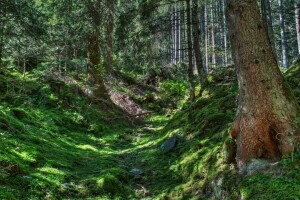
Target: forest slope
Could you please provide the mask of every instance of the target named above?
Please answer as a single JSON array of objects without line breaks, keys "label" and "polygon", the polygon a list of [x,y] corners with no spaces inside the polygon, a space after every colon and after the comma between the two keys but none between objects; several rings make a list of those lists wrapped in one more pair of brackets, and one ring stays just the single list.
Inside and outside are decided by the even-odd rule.
[{"label": "forest slope", "polygon": [[[1,93],[0,131],[1,143],[0,155],[0,199],[160,199],[237,199],[243,197],[243,199],[295,199],[300,196],[299,167],[300,156],[297,152],[291,157],[284,158],[280,163],[280,171],[254,175],[243,179],[238,175],[234,165],[226,163],[224,159],[224,142],[230,140],[227,132],[235,115],[237,85],[233,73],[222,69],[214,73],[210,78],[211,85],[205,90],[202,97],[192,104],[187,103],[183,105],[181,109],[172,111],[167,114],[162,113],[153,115],[140,125],[132,126],[131,122],[117,117],[125,114],[113,106],[88,104],[87,100],[78,94],[74,96],[73,87],[65,85],[59,93],[47,83],[41,82],[41,78],[33,74],[23,77],[17,71],[1,73]],[[299,76],[299,65],[295,64],[287,73],[287,78],[295,89],[299,100],[296,83]],[[171,136],[176,136],[175,146],[165,151],[165,144]]]}]

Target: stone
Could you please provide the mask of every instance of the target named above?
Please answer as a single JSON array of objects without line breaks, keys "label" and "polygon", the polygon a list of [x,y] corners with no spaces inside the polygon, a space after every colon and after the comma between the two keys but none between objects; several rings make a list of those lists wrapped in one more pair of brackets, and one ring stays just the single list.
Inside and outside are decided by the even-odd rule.
[{"label": "stone", "polygon": [[160,146],[162,152],[165,153],[166,153],[172,150],[176,145],[177,140],[177,136],[175,135],[171,137],[166,140],[161,146],[161,148]]},{"label": "stone", "polygon": [[136,175],[142,175],[144,173],[143,170],[136,168],[135,168],[130,171],[130,172]]},{"label": "stone", "polygon": [[62,188],[68,190],[66,189],[71,189],[75,186],[73,184],[69,183],[65,183],[61,184],[61,186]]},{"label": "stone", "polygon": [[262,172],[271,168],[273,163],[268,160],[262,159],[252,159],[252,161],[251,159],[245,168],[244,171],[245,174],[250,175],[251,175],[258,172]]}]

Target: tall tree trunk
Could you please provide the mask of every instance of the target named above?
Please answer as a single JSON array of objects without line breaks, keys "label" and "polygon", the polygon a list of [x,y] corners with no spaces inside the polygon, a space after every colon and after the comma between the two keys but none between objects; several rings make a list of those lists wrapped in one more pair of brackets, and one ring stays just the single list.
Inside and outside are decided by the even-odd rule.
[{"label": "tall tree trunk", "polygon": [[276,159],[293,152],[296,144],[299,143],[299,129],[293,121],[299,114],[299,107],[295,98],[286,83],[280,71],[274,54],[256,2],[256,0],[226,0],[227,8],[227,14],[226,12],[230,38],[232,45],[234,60],[237,70],[239,85],[239,102],[238,113],[230,131],[231,136],[237,139],[237,163],[240,170],[243,171],[249,160],[256,158],[265,158]]},{"label": "tall tree trunk", "polygon": [[101,8],[102,4],[101,0],[91,1],[93,0],[87,0],[87,6],[89,10],[89,13],[92,19],[92,23],[94,31],[90,33],[90,35],[88,39],[88,54],[89,70],[90,82],[93,84],[94,88],[94,95],[96,98],[109,99],[108,94],[104,84],[104,80],[102,74],[101,66],[100,41],[100,26],[103,24],[101,23],[102,17],[100,11],[102,10]]},{"label": "tall tree trunk", "polygon": [[106,0],[108,9],[108,19],[109,19],[106,26],[106,46],[107,48],[106,53],[106,57],[104,65],[105,65],[105,70],[110,74],[112,74],[113,68],[113,41],[114,23],[114,11],[115,5],[114,1]]},{"label": "tall tree trunk", "polygon": [[177,48],[178,50],[177,43],[177,14],[176,3],[174,6],[174,64],[178,63],[177,62]]},{"label": "tall tree trunk", "polygon": [[261,13],[263,22],[265,26],[266,31],[267,29],[268,26],[266,25],[268,24],[267,17],[266,5],[266,1],[269,1],[267,0],[262,0],[260,1],[261,7]]},{"label": "tall tree trunk", "polygon": [[183,19],[182,28],[182,44],[183,42],[182,47],[182,62],[185,62],[186,60],[186,28],[187,30],[186,25],[186,20],[185,13],[186,15],[185,3],[186,2],[182,1],[182,14],[183,18],[181,19]]},{"label": "tall tree trunk", "polygon": [[90,81],[92,84],[94,88],[94,96],[97,98],[102,98],[107,99],[108,95],[103,80],[103,76],[102,78],[100,63],[101,65],[100,58],[100,47],[99,32],[97,29],[95,32],[90,35],[88,43],[88,53],[89,71]]},{"label": "tall tree trunk", "polygon": [[224,47],[224,62],[225,66],[228,66],[228,52],[227,47],[228,49],[227,44],[227,27],[225,13],[225,0],[222,0],[222,4],[223,18],[223,31]]},{"label": "tall tree trunk", "polygon": [[3,57],[4,41],[5,33],[4,26],[5,28],[5,24],[6,18],[5,20],[6,14],[6,7],[4,2],[2,0],[0,3],[0,70],[2,70],[3,65],[2,61]]},{"label": "tall tree trunk", "polygon": [[207,83],[207,76],[206,76],[203,64],[202,58],[202,54],[200,48],[200,40],[199,38],[201,34],[200,31],[200,27],[198,15],[198,0],[192,0],[193,4],[192,11],[192,19],[193,33],[193,37],[194,41],[193,43],[195,59],[195,63],[198,73],[200,80],[201,87],[200,94],[201,95],[204,88],[206,87]]},{"label": "tall tree trunk", "polygon": [[209,35],[208,20],[208,14],[207,5],[205,5],[205,65],[207,73],[208,73],[209,69]]},{"label": "tall tree trunk", "polygon": [[179,43],[180,45],[180,13],[178,5],[178,3],[175,4],[176,18],[176,65],[180,60],[180,53],[179,55],[180,50],[178,49],[180,49],[179,45],[180,47]]},{"label": "tall tree trunk", "polygon": [[211,0],[211,40],[212,56],[212,68],[215,68],[216,66],[216,56],[215,41],[215,26],[214,11],[213,0]]},{"label": "tall tree trunk", "polygon": [[182,29],[181,31],[182,27],[181,29],[182,25],[182,19],[181,21],[182,17],[181,10],[179,4],[178,6],[178,10],[179,14],[178,21],[178,43],[179,41],[178,48],[178,54],[179,62],[182,62],[181,54],[182,44],[181,33]]},{"label": "tall tree trunk", "polygon": [[286,39],[285,22],[285,20],[283,10],[283,4],[282,0],[278,0],[279,8],[279,17],[280,21],[281,35],[281,39],[282,55],[282,66],[285,68],[287,68],[288,62],[287,58],[287,54],[286,47],[287,49]]},{"label": "tall tree trunk", "polygon": [[272,16],[270,2],[269,0],[261,0],[261,12],[262,18],[265,28],[266,29],[272,45],[272,47],[275,51],[274,36],[273,25],[272,20]]},{"label": "tall tree trunk", "polygon": [[273,16],[271,6],[270,0],[265,0],[266,9],[267,19],[268,35],[269,35],[273,50],[275,53],[275,39],[273,25]]},{"label": "tall tree trunk", "polygon": [[298,48],[298,52],[300,55],[300,3],[298,2],[296,3],[295,4],[295,12],[296,28],[297,36]]},{"label": "tall tree trunk", "polygon": [[193,62],[192,64],[193,58],[192,40],[191,31],[191,24],[190,7],[190,0],[186,0],[186,4],[187,8],[186,7],[187,19],[187,31],[188,49],[188,76],[190,88],[190,102],[196,101],[195,100],[195,85],[193,79]]}]

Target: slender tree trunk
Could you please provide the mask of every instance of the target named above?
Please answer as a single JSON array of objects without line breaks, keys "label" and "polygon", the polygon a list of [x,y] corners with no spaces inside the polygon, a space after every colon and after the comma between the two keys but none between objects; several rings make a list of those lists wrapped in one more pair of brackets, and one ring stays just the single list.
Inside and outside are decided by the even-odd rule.
[{"label": "slender tree trunk", "polygon": [[187,8],[186,7],[187,19],[187,31],[188,49],[188,76],[190,87],[190,102],[196,101],[195,100],[195,85],[193,79],[193,62],[192,64],[193,58],[192,44],[191,27],[191,23],[190,6],[190,0],[186,0],[186,4]]},{"label": "slender tree trunk", "polygon": [[94,96],[97,98],[102,98],[106,99],[108,94],[104,84],[103,79],[101,72],[100,61],[100,44],[99,35],[100,35],[98,30],[95,31],[95,32],[90,35],[88,43],[88,55],[89,69],[90,81],[94,87]]},{"label": "slender tree trunk", "polygon": [[273,17],[270,0],[265,0],[266,7],[267,17],[268,34],[269,35],[273,50],[275,53],[275,39],[273,25]]},{"label": "slender tree trunk", "polygon": [[214,11],[213,0],[211,0],[211,40],[212,56],[212,67],[215,68],[216,66],[216,58],[215,43],[215,26]]},{"label": "slender tree trunk", "polygon": [[262,19],[264,23],[265,29],[266,29],[272,45],[273,50],[275,51],[274,35],[273,26],[272,17],[272,13],[271,9],[270,2],[269,0],[261,0],[261,11]]},{"label": "slender tree trunk", "polygon": [[108,99],[108,93],[106,89],[104,84],[104,80],[102,74],[101,60],[100,45],[100,28],[102,24],[101,21],[102,20],[100,11],[101,11],[102,5],[100,0],[95,1],[95,2],[91,0],[87,0],[87,6],[89,10],[89,13],[92,19],[92,23],[94,31],[90,33],[90,35],[88,39],[88,47],[87,47],[89,67],[89,78],[94,87],[94,95],[97,99],[99,98],[104,99]]},{"label": "slender tree trunk", "polygon": [[209,33],[208,29],[209,31],[208,26],[208,12],[206,4],[205,7],[205,65],[207,73],[208,73],[209,69]]},{"label": "slender tree trunk", "polygon": [[174,59],[175,57],[174,62],[175,65],[177,62],[177,52],[178,48],[177,43],[178,43],[177,38],[178,40],[177,31],[177,14],[176,3],[174,6],[174,48],[175,46],[174,51]]},{"label": "slender tree trunk", "polygon": [[287,68],[288,62],[287,58],[287,54],[286,47],[287,47],[286,40],[285,21],[283,10],[283,5],[282,0],[278,0],[279,8],[279,16],[280,22],[281,34],[281,38],[282,54],[282,66],[285,68]]},{"label": "slender tree trunk", "polygon": [[227,43],[227,27],[225,13],[225,0],[222,0],[222,4],[223,16],[223,30],[224,46],[224,61],[225,66],[228,66],[228,55],[227,48],[228,50]]},{"label": "slender tree trunk", "polygon": [[179,55],[180,49],[179,51],[180,47],[179,48],[180,44],[179,46],[180,42],[180,14],[178,4],[177,2],[175,5],[176,10],[175,8],[176,12],[176,65],[180,60],[180,53]]},{"label": "slender tree trunk", "polygon": [[182,62],[181,54],[182,44],[181,34],[182,20],[181,22],[182,16],[181,11],[179,6],[178,5],[178,10],[179,14],[178,19],[178,43],[179,41],[178,48],[178,54],[179,62]]},{"label": "slender tree trunk", "polygon": [[297,35],[298,49],[298,54],[300,54],[300,3],[297,2],[295,5],[295,12],[296,28]]},{"label": "slender tree trunk", "polygon": [[110,74],[112,74],[113,70],[113,41],[114,23],[114,11],[115,5],[114,1],[106,0],[107,1],[108,13],[108,20],[106,28],[106,46],[107,48],[106,53],[105,66],[105,70]]},{"label": "slender tree trunk", "polygon": [[172,27],[171,31],[172,39],[172,64],[176,63],[175,62],[175,16],[174,7],[172,7],[171,10],[171,23]]},{"label": "slender tree trunk", "polygon": [[182,62],[185,62],[186,60],[186,28],[187,30],[186,25],[186,18],[185,16],[186,12],[185,12],[186,10],[184,0],[182,3],[182,10],[183,8],[182,13],[183,19],[182,28],[183,32],[182,30],[182,40],[183,38],[182,43],[183,41],[182,50]]},{"label": "slender tree trunk", "polygon": [[268,25],[266,24],[268,24],[267,17],[266,5],[266,1],[269,1],[267,0],[262,0],[260,1],[261,7],[261,14],[264,25],[266,30],[267,30]]},{"label": "slender tree trunk", "polygon": [[3,66],[3,65],[2,61],[3,57],[4,41],[5,33],[4,26],[5,28],[5,24],[6,18],[5,20],[6,14],[6,9],[5,4],[2,0],[0,3],[0,70],[2,70]]},{"label": "slender tree trunk", "polygon": [[237,146],[237,163],[241,173],[247,164],[251,159],[260,158],[276,159],[293,152],[296,144],[299,143],[299,126],[293,123],[294,119],[299,116],[299,107],[295,98],[286,83],[280,71],[274,54],[256,2],[256,0],[226,0],[227,8],[227,18],[230,38],[232,45],[234,60],[237,70],[239,85],[239,101],[238,114],[234,122],[230,131],[231,136],[236,138]]},{"label": "slender tree trunk", "polygon": [[193,4],[192,11],[192,18],[193,34],[193,38],[194,40],[193,45],[194,49],[195,61],[196,69],[197,69],[200,80],[201,87],[200,94],[201,95],[204,88],[206,87],[207,83],[207,77],[205,74],[205,72],[202,59],[202,54],[200,48],[200,38],[199,38],[201,34],[200,31],[200,27],[198,15],[198,0],[192,0]]}]

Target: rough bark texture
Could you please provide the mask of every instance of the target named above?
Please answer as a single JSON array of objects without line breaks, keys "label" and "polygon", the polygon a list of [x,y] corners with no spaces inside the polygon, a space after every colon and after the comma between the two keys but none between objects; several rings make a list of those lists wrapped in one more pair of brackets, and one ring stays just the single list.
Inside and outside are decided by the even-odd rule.
[{"label": "rough bark texture", "polygon": [[106,52],[105,67],[106,71],[110,74],[112,74],[113,62],[113,41],[114,23],[114,10],[115,4],[114,6],[114,1],[111,1],[107,0],[108,13],[109,21],[107,22],[106,31],[106,45],[107,49]]},{"label": "rough bark texture", "polygon": [[267,21],[268,31],[268,35],[269,35],[273,50],[275,53],[275,39],[273,27],[273,20],[271,7],[270,0],[264,0],[264,1],[266,8]]},{"label": "rough bark texture", "polygon": [[200,27],[198,15],[198,0],[192,0],[193,4],[192,13],[193,34],[193,38],[194,40],[193,44],[195,57],[195,62],[198,73],[200,80],[201,88],[200,95],[205,87],[206,87],[207,83],[207,77],[205,73],[204,67],[203,65],[202,54],[200,50]]},{"label": "rough bark texture", "polygon": [[188,63],[189,61],[188,70],[188,75],[190,87],[190,100],[192,103],[195,99],[195,93],[194,89],[195,87],[193,79],[193,64],[192,59],[193,61],[192,46],[191,28],[190,5],[190,0],[186,0],[186,4],[187,6],[186,10],[187,14],[187,31],[188,49]]},{"label": "rough bark texture", "polygon": [[92,25],[94,30],[91,33],[88,40],[88,51],[89,73],[89,78],[92,85],[93,83],[94,89],[93,91],[95,98],[100,99],[107,99],[109,98],[108,93],[105,87],[100,64],[101,66],[100,37],[100,26],[102,25],[101,6],[101,0],[91,1],[92,0],[87,0],[87,6],[89,13],[90,16],[92,20]]},{"label": "rough bark texture", "polygon": [[89,71],[90,81],[93,85],[95,89],[94,90],[94,96],[97,98],[102,98],[106,99],[108,98],[108,94],[104,84],[103,79],[101,72],[100,65],[100,49],[99,44],[100,46],[99,35],[99,31],[95,31],[94,33],[90,35],[88,43],[88,53]]},{"label": "rough bark texture", "polygon": [[295,99],[286,84],[280,71],[266,31],[255,0],[226,0],[227,8],[226,16],[229,28],[229,34],[232,45],[234,61],[237,68],[238,79],[239,83],[239,104],[237,116],[229,133],[236,139],[237,145],[237,162],[238,166],[241,171],[252,158],[264,158],[277,159],[294,151],[295,145],[299,143],[298,130],[293,121],[299,114],[299,108]]},{"label": "rough bark texture", "polygon": [[2,60],[3,56],[4,42],[4,32],[5,20],[6,10],[5,3],[1,1],[0,4],[0,71],[2,68]]},{"label": "rough bark texture", "polygon": [[300,3],[296,3],[295,6],[295,14],[296,26],[297,36],[298,48],[298,52],[300,55]]},{"label": "rough bark texture", "polygon": [[285,68],[287,68],[288,63],[287,56],[287,48],[286,37],[285,22],[285,18],[283,10],[283,2],[282,0],[278,0],[279,8],[280,28],[281,26],[281,39],[282,55],[282,66]]}]

